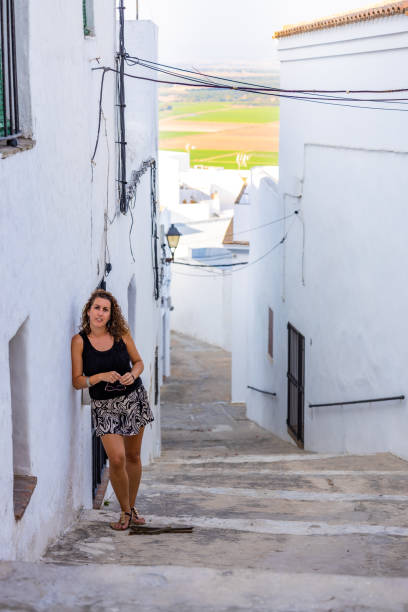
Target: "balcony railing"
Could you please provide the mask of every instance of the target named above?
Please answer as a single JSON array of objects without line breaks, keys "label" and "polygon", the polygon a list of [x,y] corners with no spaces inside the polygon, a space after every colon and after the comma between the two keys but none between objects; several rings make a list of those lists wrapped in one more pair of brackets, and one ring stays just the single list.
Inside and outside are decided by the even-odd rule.
[{"label": "balcony railing", "polygon": [[16,138],[20,135],[19,118],[17,76],[16,45],[15,19],[14,10],[14,0],[0,0],[0,140],[7,140],[9,144],[16,145]]}]

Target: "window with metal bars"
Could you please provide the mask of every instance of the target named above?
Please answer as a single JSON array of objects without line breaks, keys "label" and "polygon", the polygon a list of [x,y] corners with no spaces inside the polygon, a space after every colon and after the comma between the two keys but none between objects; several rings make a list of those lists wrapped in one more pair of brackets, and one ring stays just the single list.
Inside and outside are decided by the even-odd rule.
[{"label": "window with metal bars", "polygon": [[7,140],[9,144],[16,144],[16,138],[20,135],[18,97],[17,76],[16,41],[15,19],[14,6],[14,0],[0,0],[0,140]]},{"label": "window with metal bars", "polygon": [[93,4],[93,0],[82,0],[83,27],[84,36],[94,36],[94,19]]}]

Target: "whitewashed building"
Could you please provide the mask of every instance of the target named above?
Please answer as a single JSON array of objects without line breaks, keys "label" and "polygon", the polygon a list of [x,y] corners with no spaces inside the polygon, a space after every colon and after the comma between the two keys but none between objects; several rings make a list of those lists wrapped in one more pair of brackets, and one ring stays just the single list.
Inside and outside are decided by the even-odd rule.
[{"label": "whitewashed building", "polygon": [[[282,245],[252,268],[249,294],[253,295],[248,332],[250,340],[248,381],[264,393],[247,390],[248,416],[283,438],[294,439],[308,450],[334,452],[391,452],[408,459],[406,432],[408,425],[408,379],[406,366],[408,360],[407,283],[408,248],[405,229],[408,221],[408,129],[406,104],[384,104],[380,98],[406,97],[406,92],[365,95],[374,101],[351,103],[352,93],[343,93],[344,99],[331,103],[323,93],[318,103],[281,99],[280,173],[279,186],[268,177],[257,176],[252,193],[253,219],[258,225],[286,216],[286,221],[265,228],[255,241],[251,238],[251,258],[252,262],[287,235]],[[286,28],[276,34],[281,64],[281,87],[286,89],[349,90],[390,90],[406,87],[401,69],[408,60],[408,19],[406,2],[393,2],[337,17]]]},{"label": "whitewashed building", "polygon": [[[112,0],[56,3],[49,0],[41,3],[41,10],[32,2],[15,2],[16,79],[20,121],[18,147],[7,146],[7,135],[14,135],[10,118],[0,123],[0,233],[2,281],[0,353],[0,458],[0,559],[37,559],[51,540],[67,527],[81,507],[92,507],[92,439],[90,409],[71,385],[70,339],[78,329],[82,307],[92,290],[103,280],[119,300],[145,363],[144,380],[156,419],[145,435],[142,462],[160,453],[159,380],[162,308],[154,273],[160,277],[160,250],[157,266],[154,260],[154,241],[151,230],[153,201],[151,173],[157,156],[157,98],[155,84],[126,80],[127,179],[130,184],[144,161],[150,164],[138,183],[136,197],[130,201],[132,216],[118,211],[116,74],[105,73],[98,149],[91,164],[97,131],[100,88],[102,72],[92,68],[114,67],[117,48],[117,10]],[[130,53],[156,60],[157,30],[151,22],[128,22],[125,33],[126,50]],[[28,491],[23,516],[15,514],[19,485]]]},{"label": "whitewashed building", "polygon": [[237,200],[242,193],[243,180],[247,179],[249,172],[213,168],[203,169],[189,168],[189,153],[160,151],[160,202],[182,234],[176,253],[176,262],[171,265],[171,329],[219,346],[230,351],[233,343],[232,294],[232,268],[247,260],[248,247],[233,240],[231,220],[235,213],[240,227],[247,222],[238,212]]}]

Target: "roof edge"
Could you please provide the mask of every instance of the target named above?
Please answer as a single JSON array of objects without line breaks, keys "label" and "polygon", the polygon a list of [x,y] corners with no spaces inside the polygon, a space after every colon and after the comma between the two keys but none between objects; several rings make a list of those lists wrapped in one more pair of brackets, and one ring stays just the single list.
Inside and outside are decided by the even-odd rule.
[{"label": "roof edge", "polygon": [[283,29],[274,33],[273,38],[283,38],[312,31],[347,25],[353,23],[366,21],[403,14],[408,15],[408,0],[402,0],[402,1],[385,4],[376,5],[362,9],[341,14],[308,22],[284,26]]}]

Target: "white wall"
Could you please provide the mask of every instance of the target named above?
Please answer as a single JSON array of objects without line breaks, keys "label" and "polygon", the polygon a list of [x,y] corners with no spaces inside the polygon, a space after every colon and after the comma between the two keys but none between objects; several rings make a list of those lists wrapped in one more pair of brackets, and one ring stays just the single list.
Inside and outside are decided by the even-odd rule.
[{"label": "white wall", "polygon": [[248,274],[250,269],[244,267],[242,270],[238,269],[232,273],[231,323],[231,402],[245,402],[247,393],[248,361],[248,326],[247,326],[249,291],[248,286]]},{"label": "white wall", "polygon": [[[343,452],[393,452],[407,458],[408,454],[404,432],[408,425],[407,400],[402,401],[309,409],[308,404],[355,400],[407,394],[408,382],[404,367],[408,356],[405,308],[408,296],[405,280],[408,257],[405,232],[407,220],[406,196],[408,184],[408,130],[403,112],[359,109],[282,100],[281,111],[279,211],[289,214],[301,206],[301,218],[295,218],[275,271],[270,269],[271,284],[266,297],[279,315],[275,318],[276,358],[267,370],[260,369],[262,385],[270,384],[278,394],[277,399],[248,397],[248,415],[281,436],[286,437],[286,415],[287,321],[291,322],[305,337],[305,448],[318,451]],[[287,38],[279,42],[281,62],[281,84],[282,88],[351,89],[401,88],[400,66],[407,61],[408,26],[405,16],[396,16]],[[260,278],[254,281],[258,298],[265,293]],[[272,245],[274,228],[267,242]],[[286,193],[302,196],[299,201]]]},{"label": "white wall", "polygon": [[243,179],[249,176],[249,171],[227,170],[217,167],[205,169],[190,169],[186,171],[180,171],[180,180],[187,185],[204,191],[210,193],[217,191],[219,197],[221,210],[226,210],[232,207],[242,187]]},{"label": "white wall", "polygon": [[178,159],[163,154],[168,152],[159,151],[159,197],[161,207],[173,210],[179,208],[179,192],[180,194],[179,179],[180,163]]},{"label": "white wall", "polygon": [[239,241],[246,241],[250,242],[251,238],[251,232],[247,231],[250,230],[252,226],[252,210],[249,203],[247,204],[235,204],[234,209],[233,239]]},{"label": "white wall", "polygon": [[[116,186],[114,80],[112,73],[106,76],[103,107],[106,122],[102,122],[101,137],[92,177],[90,160],[96,135],[100,72],[91,70],[99,56],[102,65],[113,65],[115,54],[115,8],[109,0],[100,0],[95,6],[95,38],[83,38],[81,5],[45,0],[40,11],[31,3],[18,5],[18,11],[27,9],[31,118],[35,148],[0,160],[1,204],[0,241],[3,261],[0,348],[0,445],[1,453],[0,492],[3,502],[0,507],[0,559],[37,559],[50,540],[67,527],[81,506],[91,507],[91,435],[89,407],[81,405],[80,393],[71,386],[70,338],[77,332],[82,305],[101,277],[104,260],[104,211],[108,202],[110,216],[114,215]],[[139,222],[133,235],[137,263],[130,259],[128,244],[130,217],[119,217],[108,230],[110,256],[113,268],[106,287],[115,293],[126,314],[128,284],[134,273],[139,293],[135,325],[141,335],[135,338],[146,364],[145,384],[151,388],[152,357],[157,339],[159,309],[152,304],[150,245],[142,226],[148,216],[150,193],[148,186],[141,185],[138,203]],[[28,373],[21,378],[28,398],[30,473],[38,477],[38,484],[22,519],[16,523],[13,508],[13,458],[9,342],[25,320]],[[155,91],[148,91],[138,109],[144,127],[138,141],[138,155],[155,154],[157,126],[153,121]],[[154,55],[156,41],[153,27],[142,23],[135,32],[136,40],[150,42],[146,52]],[[159,433],[156,427],[146,434],[144,460],[159,451]],[[50,28],[48,23],[64,23],[64,28]]]},{"label": "white wall", "polygon": [[176,160],[178,163],[180,171],[185,171],[189,170],[190,166],[190,156],[188,152],[172,151],[160,150],[159,155],[159,160],[166,164],[172,160]]},{"label": "white wall", "polygon": [[[278,393],[277,398],[251,389],[246,389],[247,414],[249,418],[255,421],[284,439],[290,440],[286,430],[286,392],[284,384],[286,380],[285,361],[285,314],[282,299],[282,251],[280,246],[264,257],[263,256],[280,242],[286,230],[284,221],[270,225],[264,225],[283,217],[277,184],[265,170],[255,168],[252,173],[250,196],[253,227],[266,226],[251,234],[251,241],[248,274],[248,351],[246,384],[262,391]],[[268,308],[274,311],[275,334],[273,350],[274,356],[273,361],[268,354]]]},{"label": "white wall", "polygon": [[171,314],[171,328],[227,350],[231,350],[231,277],[229,273],[214,269],[208,272],[204,271],[199,268],[189,268],[185,266],[174,266],[172,272],[172,301],[174,309]]}]

